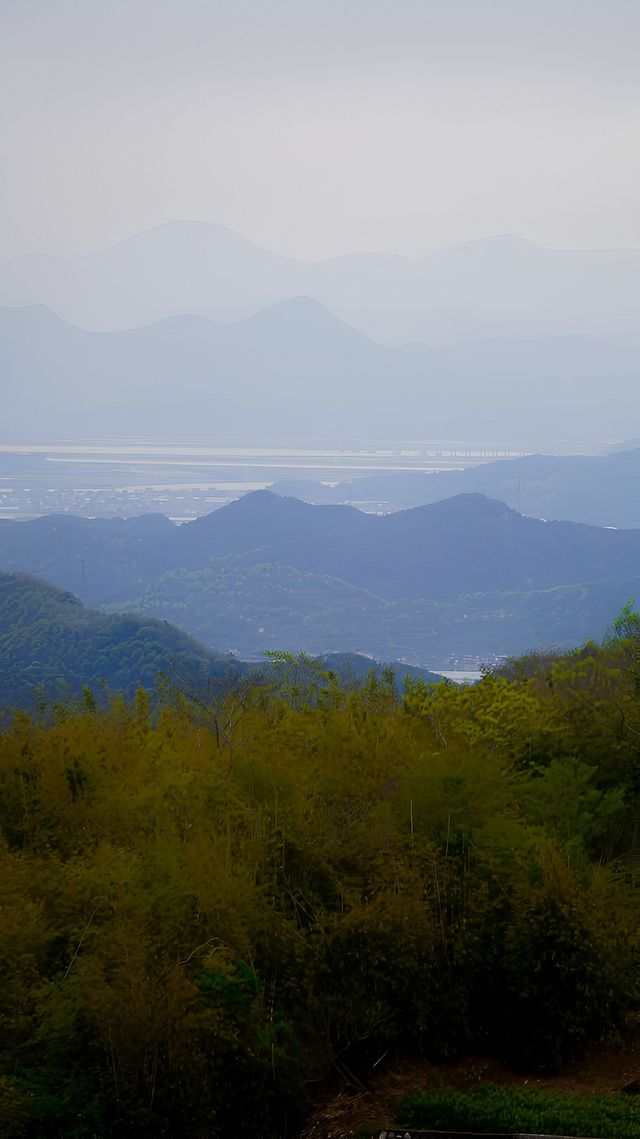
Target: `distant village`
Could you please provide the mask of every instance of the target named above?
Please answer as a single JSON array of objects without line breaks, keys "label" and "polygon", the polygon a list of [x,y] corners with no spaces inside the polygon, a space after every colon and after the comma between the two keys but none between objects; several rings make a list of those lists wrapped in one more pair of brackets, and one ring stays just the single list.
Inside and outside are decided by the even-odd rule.
[{"label": "distant village", "polygon": [[26,520],[50,513],[65,513],[89,517],[138,516],[143,514],[160,512],[179,522],[187,521],[216,509],[237,496],[237,492],[215,487],[191,488],[158,488],[154,487],[118,488],[94,488],[88,489],[65,487],[45,488],[16,486],[3,488],[0,484],[0,519]]}]

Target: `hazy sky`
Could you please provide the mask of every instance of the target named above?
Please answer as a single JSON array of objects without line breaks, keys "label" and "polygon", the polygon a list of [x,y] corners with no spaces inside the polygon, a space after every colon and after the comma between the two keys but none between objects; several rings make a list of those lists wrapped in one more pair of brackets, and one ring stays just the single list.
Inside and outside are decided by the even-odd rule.
[{"label": "hazy sky", "polygon": [[640,0],[0,0],[0,260],[32,251],[71,257],[173,218],[219,221],[279,252],[314,260],[360,249],[390,250],[417,257],[448,243],[509,231],[555,247],[640,246]]}]

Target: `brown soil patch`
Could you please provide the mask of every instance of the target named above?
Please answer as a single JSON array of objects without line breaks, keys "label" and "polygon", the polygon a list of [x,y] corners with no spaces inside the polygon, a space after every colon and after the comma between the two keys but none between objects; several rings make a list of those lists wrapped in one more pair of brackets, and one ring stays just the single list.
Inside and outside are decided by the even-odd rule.
[{"label": "brown soil patch", "polygon": [[624,1086],[640,1079],[640,1041],[633,1046],[615,1053],[593,1054],[577,1065],[556,1076],[538,1078],[514,1073],[498,1062],[480,1057],[469,1057],[454,1064],[435,1064],[425,1060],[398,1063],[371,1079],[367,1086],[340,1093],[314,1115],[302,1132],[300,1139],[353,1139],[358,1129],[368,1123],[391,1124],[397,1102],[413,1091],[451,1087],[464,1091],[477,1087],[480,1083],[509,1084],[556,1092],[601,1093],[620,1091]]}]

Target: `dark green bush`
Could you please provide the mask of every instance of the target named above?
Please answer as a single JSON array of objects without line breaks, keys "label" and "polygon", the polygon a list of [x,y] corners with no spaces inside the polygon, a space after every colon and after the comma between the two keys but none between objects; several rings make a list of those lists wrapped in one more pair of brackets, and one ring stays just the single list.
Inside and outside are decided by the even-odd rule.
[{"label": "dark green bush", "polygon": [[396,1121],[404,1126],[438,1129],[520,1132],[536,1134],[589,1137],[596,1139],[637,1139],[640,1134],[640,1103],[631,1097],[623,1095],[580,1095],[572,1093],[550,1093],[485,1085],[469,1093],[447,1090],[431,1093],[417,1093],[404,1100],[396,1112]]}]

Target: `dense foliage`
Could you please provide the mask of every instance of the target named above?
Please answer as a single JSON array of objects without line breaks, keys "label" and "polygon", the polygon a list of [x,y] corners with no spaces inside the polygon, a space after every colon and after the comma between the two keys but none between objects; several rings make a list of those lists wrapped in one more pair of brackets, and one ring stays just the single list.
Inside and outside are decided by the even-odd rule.
[{"label": "dense foliage", "polygon": [[85,607],[75,596],[38,579],[19,573],[0,573],[0,707],[33,705],[43,698],[49,700],[77,696],[86,685],[96,691],[116,691],[132,696],[138,686],[154,687],[160,672],[178,671],[193,674],[223,673],[228,670],[239,671],[242,666],[230,656],[211,652],[175,627],[153,618],[119,614],[107,615]]},{"label": "dense foliage", "polygon": [[248,684],[217,700],[204,690],[179,695],[152,709],[144,693],[100,711],[91,697],[40,722],[21,713],[0,737],[0,956],[4,980],[0,1032],[0,1131],[7,1136],[227,1135],[235,1132],[270,1137],[290,1135],[330,1078],[369,1072],[384,1053],[415,1050],[437,1058],[481,1048],[528,1070],[556,1069],[592,1045],[615,1042],[632,1026],[639,995],[638,893],[633,862],[640,783],[640,717],[635,636],[556,660],[529,659],[468,689],[412,683],[400,699],[390,676],[347,692],[307,660],[277,658],[269,687]]},{"label": "dense foliage", "polygon": [[[232,655],[208,649],[171,624],[150,617],[118,613],[107,614],[85,607],[74,595],[26,574],[0,572],[0,709],[30,707],[77,697],[89,686],[101,703],[114,690],[129,697],[140,687],[154,690],[162,676],[185,685],[206,677],[227,681],[262,669],[264,661],[252,665]],[[371,668],[380,676],[386,666],[361,655],[332,653],[323,658],[326,668],[339,675],[347,685],[364,678]],[[395,665],[397,677],[414,676],[429,680],[440,679],[424,670],[401,664]],[[225,621],[221,621],[220,635],[225,633]]]},{"label": "dense foliage", "polygon": [[567,647],[581,642],[593,630],[605,631],[611,616],[638,587],[638,580],[559,586],[551,589],[472,592],[454,601],[413,598],[389,600],[339,579],[278,564],[246,565],[240,557],[211,558],[206,568],[191,571],[183,568],[169,571],[148,584],[143,594],[113,604],[110,609],[147,615],[172,622],[211,648],[222,645],[241,655],[254,656],[265,647],[284,644],[296,651],[323,654],[338,646],[366,650],[385,660],[402,656],[442,668],[445,661],[469,654],[482,658],[521,651],[524,646],[545,643]]},{"label": "dense foliage", "polygon": [[525,1132],[533,1134],[590,1137],[613,1139],[635,1139],[640,1133],[640,1105],[634,1098],[624,1095],[596,1095],[556,1094],[524,1089],[517,1089],[485,1085],[468,1094],[452,1091],[414,1094],[405,1101],[398,1110],[398,1121],[404,1125],[423,1128],[501,1132]]}]

